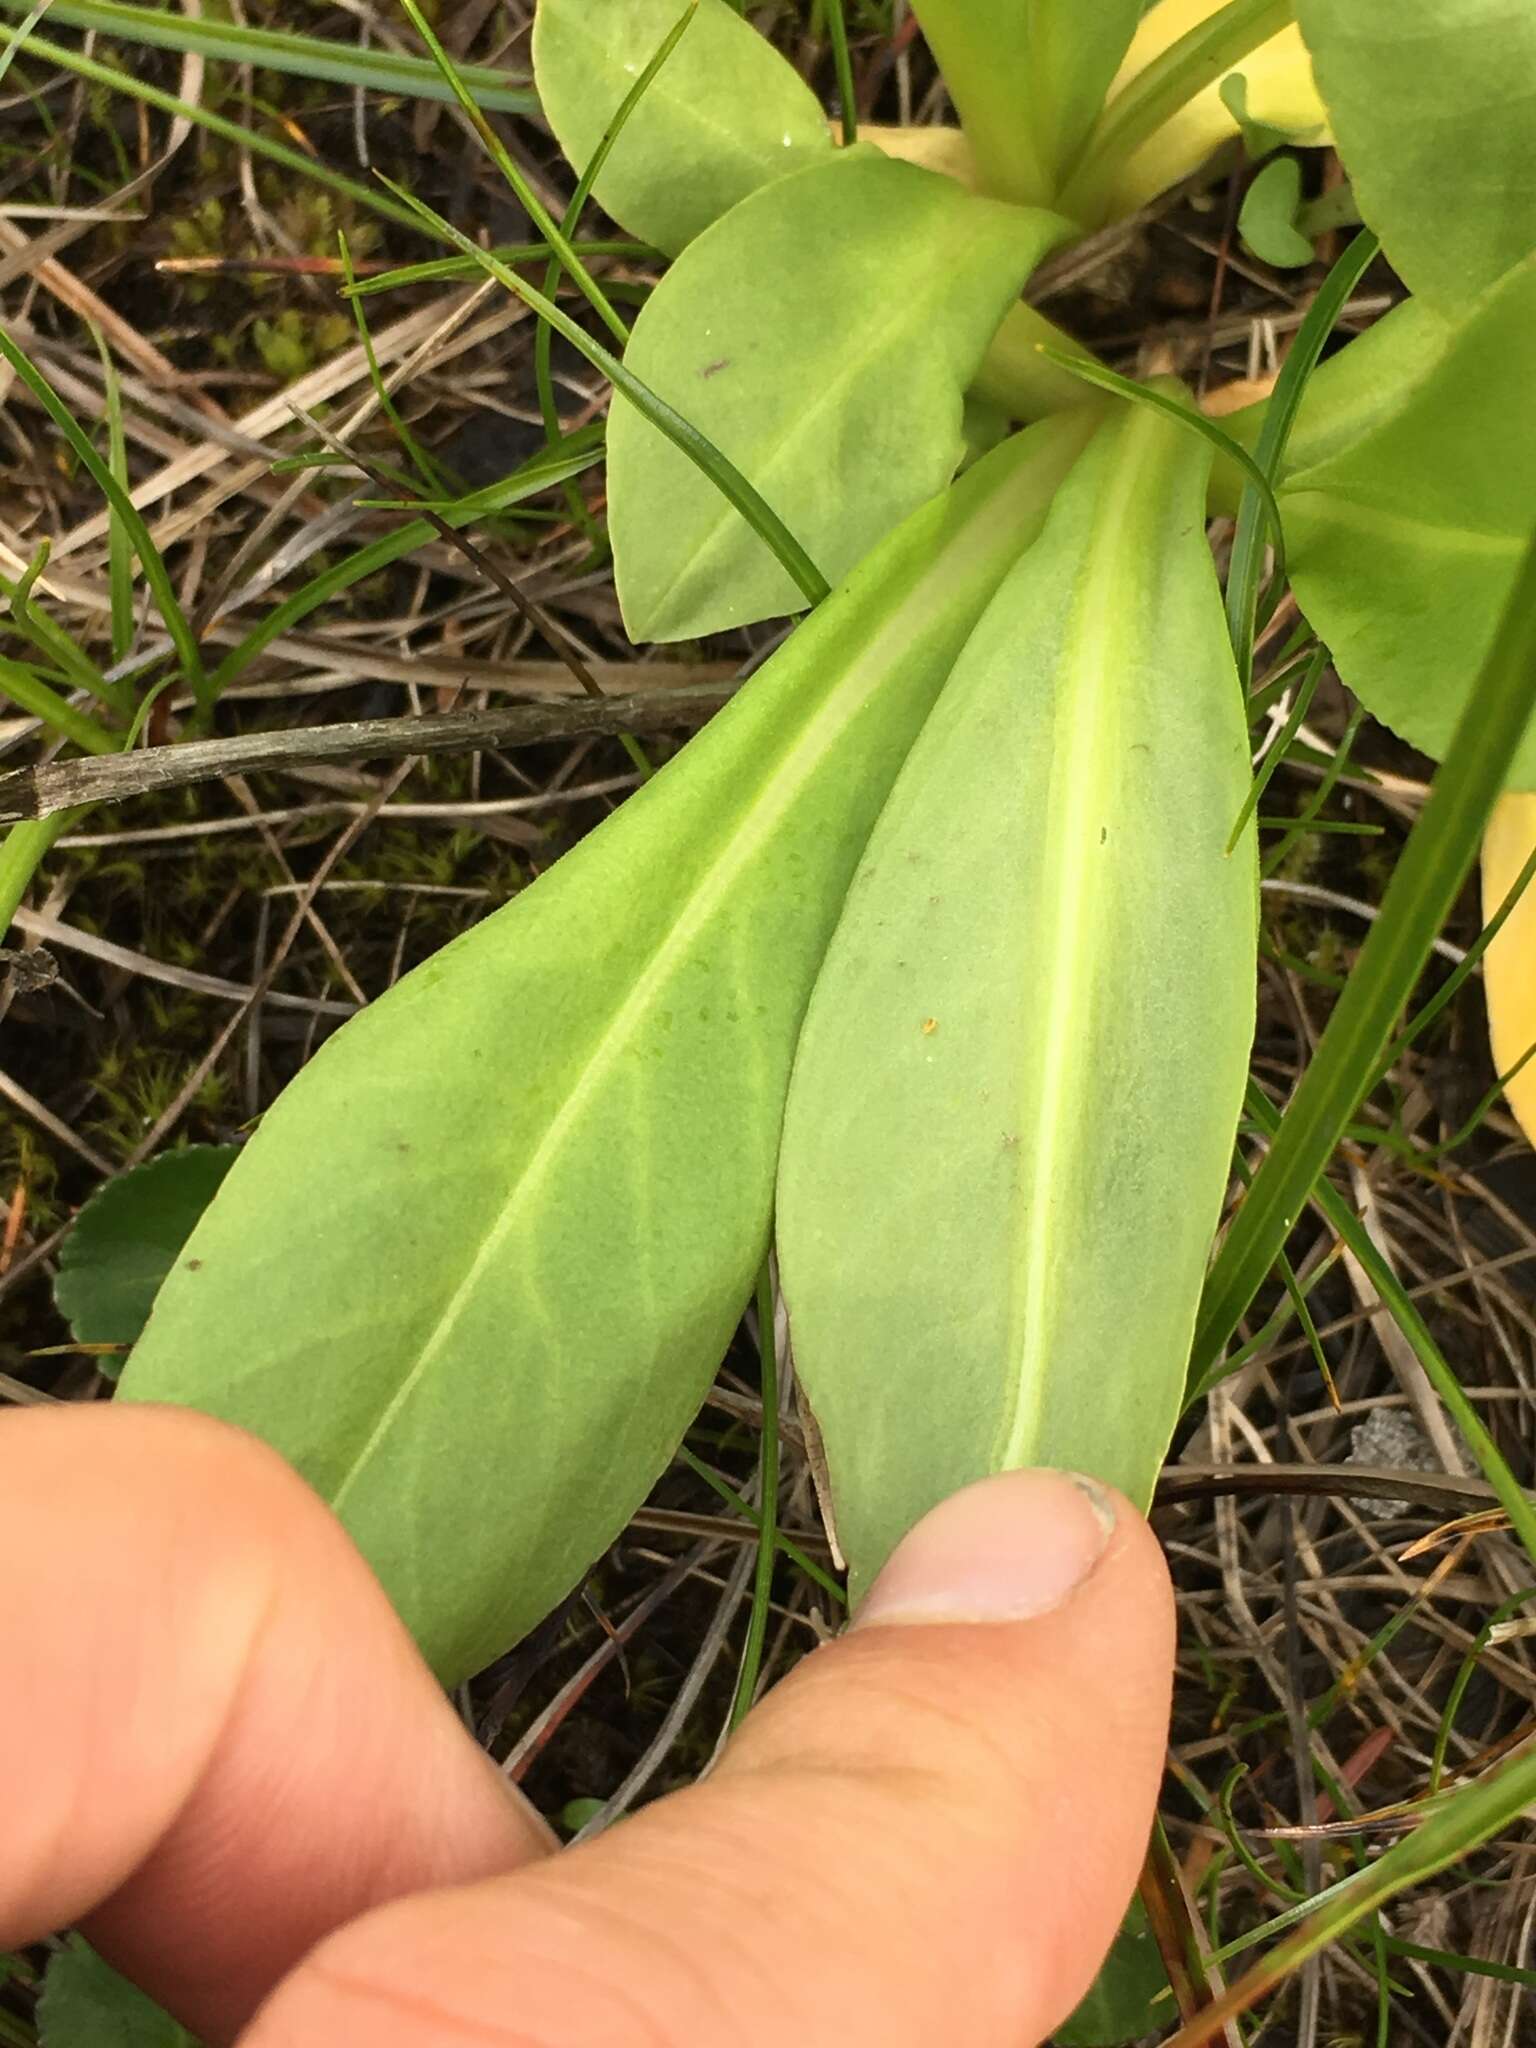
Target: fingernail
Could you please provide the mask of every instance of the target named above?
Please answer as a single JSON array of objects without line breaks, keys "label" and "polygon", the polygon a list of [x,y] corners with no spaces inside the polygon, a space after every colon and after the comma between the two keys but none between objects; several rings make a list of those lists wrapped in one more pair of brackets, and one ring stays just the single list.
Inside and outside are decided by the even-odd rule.
[{"label": "fingernail", "polygon": [[1093,1572],[1116,1525],[1112,1499],[1096,1482],[1076,1474],[1036,1468],[1000,1474],[974,1484],[934,1508],[899,1544],[857,1611],[853,1625],[928,1622],[999,1622],[1035,1618],[1060,1607]]}]

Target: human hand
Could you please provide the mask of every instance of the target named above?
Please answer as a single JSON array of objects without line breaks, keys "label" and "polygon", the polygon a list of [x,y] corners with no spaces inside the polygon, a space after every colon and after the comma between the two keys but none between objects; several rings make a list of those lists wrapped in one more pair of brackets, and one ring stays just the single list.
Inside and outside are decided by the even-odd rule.
[{"label": "human hand", "polygon": [[187,1411],[96,1407],[0,1418],[0,1640],[6,1848],[0,1860],[0,1949],[79,1921],[98,1948],[209,2043],[266,2048],[764,2048],[790,2041],[802,2048],[1010,2048],[1040,2039],[1077,2003],[1115,1931],[1145,1848],[1166,1735],[1173,1636],[1169,1583],[1151,1532],[1123,1500],[1102,1511],[1061,1475],[1028,1472],[987,1481],[938,1508],[897,1551],[849,1634],[810,1656],[755,1710],[708,1781],[649,1806],[592,1844],[564,1852],[470,1740],[337,1522],[280,1460],[248,1438]]}]

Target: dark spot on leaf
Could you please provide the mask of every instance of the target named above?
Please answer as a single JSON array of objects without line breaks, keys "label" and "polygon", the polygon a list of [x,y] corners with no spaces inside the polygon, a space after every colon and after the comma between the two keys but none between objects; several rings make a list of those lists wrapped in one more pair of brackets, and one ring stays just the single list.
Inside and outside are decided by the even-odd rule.
[{"label": "dark spot on leaf", "polygon": [[701,368],[700,376],[704,379],[709,379],[728,367],[730,363],[730,358],[721,358]]},{"label": "dark spot on leaf", "polygon": [[192,1272],[201,1271],[204,1263],[201,1259],[196,1258],[191,1258],[185,1261],[185,1269]]}]

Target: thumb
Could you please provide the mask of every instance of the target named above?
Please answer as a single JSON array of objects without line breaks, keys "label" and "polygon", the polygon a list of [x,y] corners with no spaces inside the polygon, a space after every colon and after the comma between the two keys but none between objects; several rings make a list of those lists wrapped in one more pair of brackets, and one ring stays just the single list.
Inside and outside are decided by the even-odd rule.
[{"label": "thumb", "polygon": [[317,2048],[336,2040],[367,2039],[376,2048],[437,2048],[471,2040],[518,2042],[520,2048],[708,2048],[879,2041],[883,2048],[991,2048],[1040,2040],[1080,1999],[1117,1927],[1146,1846],[1167,1730],[1173,1640],[1171,1588],[1153,1536],[1126,1501],[1059,1473],[1032,1471],[985,1480],[935,1509],[897,1550],[846,1637],[814,1654],[753,1714],[709,1781],[650,1807],[596,1842],[510,1877],[400,1901],[331,1936],[257,2017],[244,2048]]}]

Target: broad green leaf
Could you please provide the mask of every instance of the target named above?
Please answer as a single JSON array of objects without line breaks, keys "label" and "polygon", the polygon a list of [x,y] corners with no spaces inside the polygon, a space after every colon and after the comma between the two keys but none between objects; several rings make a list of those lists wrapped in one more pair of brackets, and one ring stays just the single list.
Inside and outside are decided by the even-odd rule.
[{"label": "broad green leaf", "polygon": [[[1030,271],[1066,228],[1056,216],[975,198],[952,181],[860,147],[761,189],[691,243],[650,297],[636,322],[624,362],[640,380],[687,419],[747,476],[829,581],[835,582],[894,524],[951,478],[964,452],[963,397],[993,332]],[[664,642],[801,610],[806,598],[771,551],[692,462],[628,405],[614,408],[608,428],[609,524],[619,596],[630,638]]]},{"label": "broad green leaf", "polygon": [[1246,192],[1239,217],[1239,231],[1247,247],[1257,258],[1278,268],[1297,268],[1309,264],[1313,257],[1312,243],[1295,225],[1301,199],[1300,166],[1294,157],[1282,155],[1273,158],[1260,169]]},{"label": "broad green leaf", "polygon": [[[56,1305],[79,1343],[129,1345],[141,1336],[156,1295],[177,1256],[238,1155],[238,1148],[199,1146],[167,1153],[108,1182],[82,1209],[61,1251],[54,1291]],[[111,1373],[112,1361],[102,1360],[102,1371]]]},{"label": "broad green leaf", "polygon": [[455,1682],[506,1648],[572,1586],[644,1498],[697,1408],[750,1290],[766,1241],[783,1094],[807,992],[866,833],[962,641],[1019,548],[1032,536],[1082,434],[1071,420],[1016,436],[888,538],[682,754],[516,901],[434,957],[337,1034],[267,1113],[168,1280],[123,1379],[127,1397],[188,1403],[244,1425],[274,1443],[338,1510],[443,1679]]},{"label": "broad green leaf", "polygon": [[1173,2018],[1168,1976],[1140,1899],[1133,1903],[1089,1993],[1068,2019],[1052,2032],[1053,2048],[1117,2048],[1156,2033]]},{"label": "broad green leaf", "polygon": [[[1375,717],[1436,759],[1447,746],[1486,656],[1536,515],[1536,381],[1529,370],[1536,319],[1536,258],[1528,258],[1487,294],[1458,327],[1438,332],[1431,313],[1403,331],[1409,341],[1428,344],[1413,352],[1416,373],[1404,388],[1376,396],[1365,427],[1319,461],[1288,475],[1281,497],[1293,586],[1302,609],[1331,650],[1343,679]],[[1536,732],[1531,732],[1511,763],[1510,787],[1536,788]],[[1374,361],[1390,366],[1394,350],[1384,342]]]},{"label": "broad green leaf", "polygon": [[1297,0],[1296,14],[1363,218],[1380,235],[1388,255],[1411,290],[1448,314],[1459,315],[1473,299],[1536,246],[1536,8],[1524,0],[1316,0]]},{"label": "broad green leaf", "polygon": [[[702,230],[759,186],[834,152],[828,121],[816,98],[787,61],[724,0],[702,0],[679,45],[634,111],[595,185],[595,196],[614,221],[673,256]],[[568,160],[582,172],[623,98],[679,17],[684,0],[539,0],[532,41],[536,85],[544,111]]]},{"label": "broad green leaf", "polygon": [[996,1469],[1043,1463],[1090,1471],[1146,1501],[1177,1414],[1197,1299],[1227,1177],[1253,1025],[1257,889],[1251,828],[1230,859],[1223,849],[1249,780],[1244,715],[1202,518],[1208,449],[1174,420],[1141,407],[1106,424],[1057,497],[1042,536],[998,590],[906,763],[862,860],[808,1009],[789,1093],[779,1181],[778,1238],[797,1367],[823,1437],[836,1530],[856,1599],[908,1526],[953,1489]]},{"label": "broad green leaf", "polygon": [[77,1935],[49,1961],[38,2007],[39,2048],[197,2048],[193,2036],[108,1964]]},{"label": "broad green leaf", "polygon": [[[1536,1060],[1528,1057],[1536,1041],[1536,884],[1528,883],[1509,917],[1490,944],[1484,959],[1484,980],[1494,1064],[1499,1075],[1513,1075],[1504,1089],[1509,1106],[1532,1142],[1536,1145]],[[1492,813],[1484,838],[1482,852],[1482,901],[1485,920],[1492,920],[1536,852],[1536,793],[1503,795]]]},{"label": "broad green leaf", "polygon": [[1142,11],[1141,0],[1100,0],[1086,8],[1077,0],[920,0],[916,11],[981,169],[986,189],[1003,198],[1030,205],[1049,204],[1086,138],[1130,44]]}]

